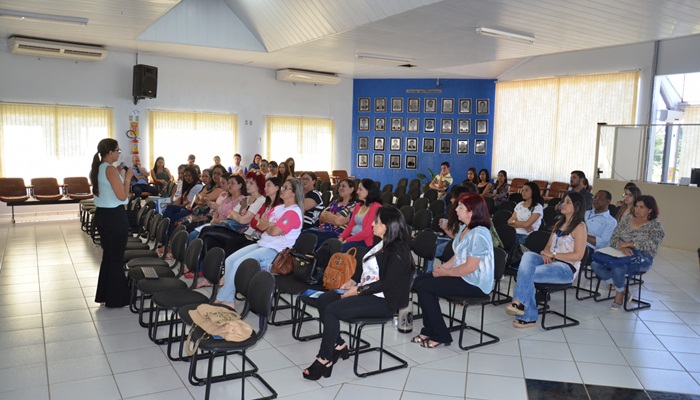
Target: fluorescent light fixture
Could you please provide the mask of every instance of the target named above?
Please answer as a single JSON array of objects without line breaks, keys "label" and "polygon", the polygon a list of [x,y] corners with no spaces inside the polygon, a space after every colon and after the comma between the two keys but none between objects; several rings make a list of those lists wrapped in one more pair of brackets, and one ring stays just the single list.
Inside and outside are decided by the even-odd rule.
[{"label": "fluorescent light fixture", "polygon": [[0,17],[10,19],[33,22],[46,22],[68,24],[72,25],[87,26],[88,22],[88,18],[75,17],[58,15],[46,14],[0,9]]},{"label": "fluorescent light fixture", "polygon": [[377,61],[386,62],[394,64],[410,64],[413,60],[409,58],[384,55],[364,53],[356,53],[355,55],[357,59],[362,60],[370,60]]},{"label": "fluorescent light fixture", "polygon": [[476,30],[477,34],[515,41],[528,44],[532,44],[535,40],[535,36],[527,36],[509,32],[497,30],[489,28],[483,27],[477,27]]}]

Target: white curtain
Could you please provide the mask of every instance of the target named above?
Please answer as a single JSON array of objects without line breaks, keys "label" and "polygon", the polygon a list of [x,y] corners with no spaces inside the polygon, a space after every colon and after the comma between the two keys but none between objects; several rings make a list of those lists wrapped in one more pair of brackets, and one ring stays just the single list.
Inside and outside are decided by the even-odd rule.
[{"label": "white curtain", "polygon": [[318,171],[332,171],[334,123],[333,119],[301,117],[266,116],[268,155],[270,160],[280,162],[284,161],[289,157],[293,157],[295,161],[295,171],[300,172],[305,170]]}]

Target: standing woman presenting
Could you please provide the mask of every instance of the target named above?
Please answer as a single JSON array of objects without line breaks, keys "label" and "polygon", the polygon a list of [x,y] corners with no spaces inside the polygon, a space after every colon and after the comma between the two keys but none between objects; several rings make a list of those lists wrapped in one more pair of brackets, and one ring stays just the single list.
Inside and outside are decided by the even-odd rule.
[{"label": "standing woman presenting", "polygon": [[128,234],[128,221],[124,205],[127,203],[130,182],[134,172],[130,169],[119,171],[112,164],[119,160],[121,150],[116,140],[107,138],[100,141],[93,159],[90,177],[93,187],[94,201],[96,206],[95,217],[95,223],[100,236],[100,241],[103,253],[97,285],[95,301],[104,305],[109,308],[117,308],[127,306],[130,301],[130,291],[128,287],[127,280],[122,267]]}]

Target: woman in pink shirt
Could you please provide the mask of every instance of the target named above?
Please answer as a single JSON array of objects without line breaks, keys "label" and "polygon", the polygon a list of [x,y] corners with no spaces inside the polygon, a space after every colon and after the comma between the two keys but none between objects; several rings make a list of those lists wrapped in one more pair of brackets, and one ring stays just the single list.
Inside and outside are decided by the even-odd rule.
[{"label": "woman in pink shirt", "polygon": [[381,206],[381,193],[378,186],[372,179],[362,179],[356,191],[357,195],[357,202],[359,205],[355,207],[347,227],[340,235],[339,238],[343,243],[342,251],[345,252],[350,248],[359,246],[372,247],[374,242],[374,237],[372,223],[375,219],[377,211]]}]

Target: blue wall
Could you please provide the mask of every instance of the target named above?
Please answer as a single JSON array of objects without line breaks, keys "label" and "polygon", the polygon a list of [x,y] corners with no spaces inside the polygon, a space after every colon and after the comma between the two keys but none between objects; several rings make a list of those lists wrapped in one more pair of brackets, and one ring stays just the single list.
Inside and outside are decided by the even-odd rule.
[{"label": "blue wall", "polygon": [[[401,178],[414,179],[419,172],[428,176],[428,167],[437,174],[443,161],[450,162],[452,175],[456,183],[464,181],[468,167],[483,168],[490,169],[492,162],[495,80],[464,80],[448,79],[442,80],[428,79],[407,80],[399,79],[355,79],[354,85],[352,160],[352,176],[366,177],[386,183],[394,183]],[[423,152],[425,138],[435,140],[434,152]],[[485,154],[475,154],[475,143],[481,140],[486,140]],[[460,112],[460,99],[471,99],[470,112]],[[477,113],[478,100],[488,100],[488,113]],[[418,132],[408,132],[409,118],[418,118]],[[446,139],[451,143],[450,153],[440,153],[441,139]],[[390,158],[393,154],[400,156],[400,169],[390,168]],[[416,169],[406,169],[406,156],[416,156]],[[384,155],[384,166],[380,168],[372,166],[375,155]],[[417,151],[407,151],[407,141],[410,137],[417,139]],[[486,134],[477,134],[477,120],[486,120]],[[358,155],[367,155],[369,165],[365,168],[358,167]],[[458,141],[468,141],[468,153],[458,153]],[[426,100],[435,99],[436,111],[426,113]],[[418,99],[418,112],[409,112],[409,99]],[[401,118],[401,131],[392,131],[392,118]],[[426,132],[426,119],[435,119],[435,132]],[[464,119],[468,119],[469,133],[459,133],[460,123]],[[452,100],[453,111],[443,112],[443,99]],[[374,150],[375,138],[384,138],[384,150]],[[400,151],[389,150],[393,138],[400,138]],[[385,131],[376,130],[377,118],[385,118]],[[386,99],[386,110],[375,109],[377,99]],[[451,120],[452,133],[441,133],[443,122],[449,124]],[[359,150],[360,138],[367,138],[368,150]],[[401,105],[401,111],[391,110],[394,102]],[[360,119],[370,124],[360,131]],[[369,102],[369,110],[360,109],[361,99],[364,106]],[[412,100],[410,104],[415,105],[416,101]]]}]

